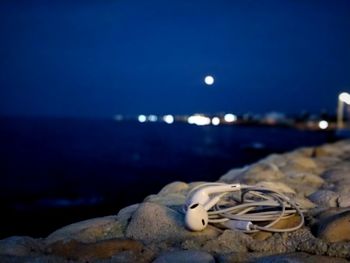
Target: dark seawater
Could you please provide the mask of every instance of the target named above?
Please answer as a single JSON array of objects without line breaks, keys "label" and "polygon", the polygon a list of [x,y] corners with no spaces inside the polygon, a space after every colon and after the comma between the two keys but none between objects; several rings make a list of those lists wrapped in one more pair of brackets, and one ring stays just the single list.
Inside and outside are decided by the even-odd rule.
[{"label": "dark seawater", "polygon": [[0,238],[12,235],[31,235],[37,237],[43,237],[58,228],[67,224],[93,217],[115,214],[122,207],[142,201],[149,194],[156,193],[167,183],[178,180],[187,182],[199,180],[216,180],[231,168],[238,167],[252,163],[271,153],[280,153],[302,146],[312,146],[334,140],[332,132],[320,132],[300,131],[288,128],[259,127],[253,126],[210,126],[200,127],[179,123],[170,125],[163,123],[116,122],[112,120],[101,120],[45,118],[0,118],[0,200],[2,223],[0,227]]}]

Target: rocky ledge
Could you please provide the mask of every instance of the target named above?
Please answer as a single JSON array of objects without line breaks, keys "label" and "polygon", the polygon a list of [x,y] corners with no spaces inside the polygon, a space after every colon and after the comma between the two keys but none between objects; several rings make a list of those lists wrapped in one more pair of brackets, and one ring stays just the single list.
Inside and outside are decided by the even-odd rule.
[{"label": "rocky ledge", "polygon": [[[141,203],[132,205],[121,210],[115,215],[92,219],[72,224],[57,230],[45,238],[39,239],[22,236],[15,236],[0,240],[0,262],[155,262],[298,262],[348,262],[350,255],[350,141],[342,141],[317,147],[302,148],[286,154],[273,154],[252,165],[231,171],[219,178],[219,182],[248,184],[266,186],[292,196],[307,209],[305,226],[295,232],[274,234],[263,232],[253,235],[231,230],[223,230],[209,225],[204,231],[195,233],[187,230],[184,225],[182,208],[187,192],[201,182],[174,182],[165,186],[158,194],[149,196]],[[281,223],[281,227],[294,224],[296,219],[290,218]]]}]

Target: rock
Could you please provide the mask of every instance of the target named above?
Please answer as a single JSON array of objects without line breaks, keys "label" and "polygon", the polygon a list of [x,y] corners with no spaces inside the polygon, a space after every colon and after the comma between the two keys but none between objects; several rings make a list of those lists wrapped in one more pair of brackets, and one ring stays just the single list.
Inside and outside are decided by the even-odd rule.
[{"label": "rock", "polygon": [[131,218],[133,214],[137,209],[139,206],[139,204],[135,204],[126,207],[120,210],[117,215],[117,219],[118,221],[121,225],[125,233],[125,229],[131,219]]},{"label": "rock", "polygon": [[348,193],[341,193],[338,199],[337,198],[337,203],[338,207],[347,208],[345,207],[350,207],[350,194]]},{"label": "rock", "polygon": [[[300,216],[296,215],[293,215],[293,216],[283,219],[277,222],[273,227],[273,228],[278,229],[282,229],[291,228],[296,226],[300,224],[301,221]],[[270,237],[273,233],[272,232],[260,231],[258,232],[253,234],[254,239],[259,240],[265,240]]]},{"label": "rock", "polygon": [[298,252],[300,253],[287,253],[275,255],[268,256],[259,258],[256,260],[254,260],[254,262],[259,263],[277,263],[281,262],[288,263],[312,263],[317,262],[338,263],[348,262],[346,259],[329,257],[325,256],[315,255],[311,255],[306,253],[302,253]]},{"label": "rock", "polygon": [[160,255],[153,263],[177,263],[181,262],[184,263],[215,263],[215,260],[213,256],[207,252],[194,250],[183,250],[181,251],[176,251],[166,252]]},{"label": "rock", "polygon": [[201,248],[208,252],[213,253],[220,254],[236,252],[247,252],[247,243],[251,241],[251,237],[241,232],[237,231],[229,230],[225,230],[220,236],[214,239],[210,240]]},{"label": "rock", "polygon": [[279,168],[285,166],[287,162],[287,160],[284,155],[280,154],[271,154],[262,160],[261,162],[274,164],[276,166]]},{"label": "rock", "polygon": [[328,248],[327,255],[333,257],[340,257],[350,259],[350,242],[337,242],[329,244]]},{"label": "rock", "polygon": [[0,255],[21,256],[26,256],[30,255],[34,253],[38,253],[43,250],[43,245],[41,241],[41,240],[34,239],[30,237],[24,236],[13,236],[0,240]]},{"label": "rock", "polygon": [[87,243],[91,243],[103,240],[123,237],[123,230],[121,224],[117,220],[117,216],[107,216],[105,217],[91,219],[79,222],[69,225],[57,230],[48,236],[45,241],[46,244],[51,244],[58,241],[68,241],[72,239],[82,242]]},{"label": "rock", "polygon": [[155,203],[145,202],[140,205],[140,206],[134,214],[131,221],[128,226],[126,232],[126,237],[143,241],[144,243],[161,242],[165,240],[176,242],[191,238],[212,238],[217,236],[219,232],[213,227],[209,226],[204,230],[200,232],[191,232],[186,229],[184,223],[184,215],[176,211],[164,206]]},{"label": "rock", "polygon": [[316,233],[317,237],[321,238],[329,242],[331,242],[350,241],[350,210],[337,214],[321,219],[319,223],[318,224],[317,231]]},{"label": "rock", "polygon": [[346,181],[350,182],[349,175],[350,166],[343,167],[344,165],[344,164],[341,166],[336,166],[324,172],[322,176],[327,182],[328,183],[340,183]]},{"label": "rock", "polygon": [[291,154],[296,155],[307,157],[314,157],[315,153],[315,148],[313,147],[303,147],[299,148],[291,152]]},{"label": "rock", "polygon": [[163,196],[165,196],[171,194],[176,194],[180,193],[185,194],[186,191],[188,190],[189,186],[187,183],[181,182],[173,182],[169,184],[165,186],[164,186],[158,194],[158,195]]},{"label": "rock", "polygon": [[255,184],[258,186],[266,188],[273,190],[277,192],[291,194],[296,194],[296,192],[288,186],[285,184],[281,182],[276,182],[262,181]]},{"label": "rock", "polygon": [[310,172],[312,172],[312,170],[317,168],[315,161],[311,158],[296,152],[294,152],[286,154],[286,156],[288,160],[287,165],[291,166],[289,167],[293,167],[297,170],[300,170]]},{"label": "rock", "polygon": [[246,171],[237,176],[235,180],[239,181],[239,182],[253,185],[261,181],[277,181],[283,179],[285,176],[279,169],[276,165],[270,163],[260,162],[259,163],[251,165]]},{"label": "rock", "polygon": [[117,255],[112,256],[112,258],[107,261],[103,262],[98,262],[101,263],[136,263],[134,262],[141,263],[145,263],[152,262],[152,261],[154,258],[154,254],[150,251],[146,252],[136,253],[132,251],[124,251],[122,252],[115,254]]},{"label": "rock", "polygon": [[290,171],[284,173],[289,177],[287,178],[293,180],[299,185],[306,185],[310,187],[317,188],[321,187],[325,182],[324,179],[317,175],[310,173],[306,172]]},{"label": "rock", "polygon": [[217,262],[222,263],[240,263],[255,262],[255,260],[264,256],[270,255],[272,253],[264,253],[248,252],[250,253],[242,252],[233,252],[235,253],[230,253],[220,254],[216,256],[217,260]]},{"label": "rock", "polygon": [[337,207],[338,203],[337,205],[338,194],[332,191],[326,190],[320,190],[313,193],[309,196],[308,197],[311,201],[319,206],[324,207]]},{"label": "rock", "polygon": [[343,151],[344,150],[339,147],[337,147],[333,144],[326,144],[315,148],[315,157],[319,157],[328,156],[337,157],[342,155]]},{"label": "rock", "polygon": [[300,207],[301,207],[305,209],[311,209],[316,207],[316,204],[315,204],[311,201],[308,199],[304,197],[298,196],[296,196],[294,200],[296,201],[294,202],[300,205]]},{"label": "rock", "polygon": [[331,156],[322,156],[314,159],[315,163],[316,163],[317,167],[321,167],[324,173],[325,168],[326,169],[328,169],[333,166],[341,162],[341,159],[339,157]]},{"label": "rock", "polygon": [[151,202],[166,206],[182,206],[185,204],[186,198],[184,195],[177,193],[171,193],[167,195],[151,195],[145,198],[144,202]]},{"label": "rock", "polygon": [[3,263],[67,263],[67,260],[63,258],[49,255],[37,255],[33,256],[0,256],[0,262]]},{"label": "rock", "polygon": [[229,170],[227,173],[220,177],[218,181],[222,182],[231,183],[237,182],[236,178],[242,174],[243,172],[247,170],[247,167],[242,167],[244,168],[238,168]]},{"label": "rock", "polygon": [[135,240],[119,239],[111,239],[94,243],[86,244],[75,240],[65,241],[58,241],[47,246],[47,252],[53,255],[62,257],[69,260],[77,260],[85,262],[89,262],[101,259],[108,259],[120,252],[125,251],[131,251],[135,253],[141,254],[143,249],[143,245]]}]

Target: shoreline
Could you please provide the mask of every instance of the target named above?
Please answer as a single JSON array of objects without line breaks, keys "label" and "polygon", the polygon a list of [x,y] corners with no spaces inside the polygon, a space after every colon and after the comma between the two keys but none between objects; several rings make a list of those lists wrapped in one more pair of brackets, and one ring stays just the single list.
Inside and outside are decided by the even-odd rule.
[{"label": "shoreline", "polygon": [[348,173],[350,169],[350,140],[345,140],[334,143],[313,147],[305,147],[283,154],[273,154],[243,169],[233,169],[219,178],[218,182],[233,183],[243,183],[253,185],[264,185],[291,195],[307,210],[307,219],[304,227],[291,233],[272,233],[262,232],[254,236],[231,230],[223,230],[211,225],[201,232],[195,233],[188,231],[184,226],[182,208],[187,192],[199,183],[173,182],[163,187],[158,194],[148,196],[140,203],[123,208],[115,215],[81,221],[56,230],[45,238],[40,239],[14,236],[0,240],[0,258],[2,262],[21,262],[39,257],[43,262],[63,262],[68,259],[75,261],[104,262],[172,262],[193,259],[187,262],[267,262],[263,260],[283,260],[294,259],[303,262],[309,260],[333,260],[332,262],[346,262],[345,259],[350,259],[350,196],[349,192],[350,180]]}]

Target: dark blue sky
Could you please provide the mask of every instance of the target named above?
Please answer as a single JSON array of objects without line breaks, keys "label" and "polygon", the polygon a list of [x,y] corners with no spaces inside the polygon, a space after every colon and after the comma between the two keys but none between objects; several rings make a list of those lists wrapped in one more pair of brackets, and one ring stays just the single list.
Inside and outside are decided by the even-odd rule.
[{"label": "dark blue sky", "polygon": [[[280,1],[247,0],[237,1],[208,0],[188,1],[179,0],[167,1],[158,0],[72,1],[9,1],[0,2],[0,115],[38,115],[108,117],[118,113],[125,114],[154,113],[158,114],[231,111],[239,113],[250,112],[260,113],[273,110],[295,113],[305,110],[318,113],[322,108],[334,113],[338,92],[350,89],[350,0],[323,1],[292,0]],[[203,79],[206,74],[212,74],[217,81],[210,87],[204,85]]]}]

